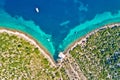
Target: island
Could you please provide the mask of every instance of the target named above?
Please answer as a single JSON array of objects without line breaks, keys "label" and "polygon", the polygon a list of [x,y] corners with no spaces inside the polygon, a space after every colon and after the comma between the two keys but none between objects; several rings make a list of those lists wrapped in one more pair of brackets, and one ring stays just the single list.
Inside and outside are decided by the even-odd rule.
[{"label": "island", "polygon": [[0,80],[116,80],[120,79],[120,23],[112,23],[114,24],[109,24],[95,30],[80,38],[71,44],[64,52],[60,52],[58,61],[57,62],[52,59],[54,58],[51,57],[49,52],[45,50],[45,48],[41,45],[33,38],[29,35],[26,34],[19,31],[9,29],[1,28],[0,29]]}]

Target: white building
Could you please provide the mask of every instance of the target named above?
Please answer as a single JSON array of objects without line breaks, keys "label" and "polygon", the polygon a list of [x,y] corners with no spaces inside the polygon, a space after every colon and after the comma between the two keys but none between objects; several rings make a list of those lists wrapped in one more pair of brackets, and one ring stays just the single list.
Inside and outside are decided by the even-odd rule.
[{"label": "white building", "polygon": [[64,59],[65,58],[65,54],[64,56],[63,52],[60,52],[58,56],[59,57],[62,59]]}]

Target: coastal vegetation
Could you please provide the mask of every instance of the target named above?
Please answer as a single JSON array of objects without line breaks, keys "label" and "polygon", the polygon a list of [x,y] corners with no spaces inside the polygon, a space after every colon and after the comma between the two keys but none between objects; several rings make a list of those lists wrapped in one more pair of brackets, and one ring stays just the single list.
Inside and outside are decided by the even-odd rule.
[{"label": "coastal vegetation", "polygon": [[51,61],[49,61],[49,58],[45,56],[39,48],[39,46],[34,45],[33,43],[28,40],[27,41],[24,37],[9,33],[10,32],[0,32],[0,80],[119,80],[120,78],[120,26],[113,26],[115,27],[100,28],[100,29],[96,31],[96,30],[82,38],[80,40],[75,42],[78,45],[73,45],[69,48],[71,49],[66,50],[64,58],[58,60],[58,63],[54,64],[57,66],[53,66]]},{"label": "coastal vegetation", "polygon": [[[31,43],[25,40],[25,39],[15,35],[4,32],[0,33],[0,80],[56,80],[60,79],[59,69],[57,72],[57,67],[55,67],[51,66],[51,63],[47,60],[49,59],[45,58],[38,48]],[[63,73],[60,74],[63,75]]]},{"label": "coastal vegetation", "polygon": [[119,80],[120,78],[120,26],[113,26],[115,27],[109,28],[110,27],[104,28],[99,29],[97,32],[93,32],[95,33],[91,35],[87,34],[90,36],[86,38],[86,41],[82,41],[82,43],[81,44],[77,44],[77,46],[76,46],[69,52],[71,56],[75,59],[75,61],[78,65],[83,74],[85,75],[88,80]]}]

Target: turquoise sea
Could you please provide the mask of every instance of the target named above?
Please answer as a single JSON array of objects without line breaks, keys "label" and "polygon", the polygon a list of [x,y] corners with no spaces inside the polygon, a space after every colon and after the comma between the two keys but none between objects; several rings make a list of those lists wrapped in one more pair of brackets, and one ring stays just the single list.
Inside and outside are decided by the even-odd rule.
[{"label": "turquoise sea", "polygon": [[[71,44],[76,40],[83,36],[89,32],[104,25],[117,22],[120,22],[120,0],[0,0],[0,26],[7,28],[18,30],[19,30],[26,33],[30,35],[46,48],[50,53],[52,57],[56,60],[60,51],[64,51]],[[36,9],[40,10],[38,11],[38,13]]]}]

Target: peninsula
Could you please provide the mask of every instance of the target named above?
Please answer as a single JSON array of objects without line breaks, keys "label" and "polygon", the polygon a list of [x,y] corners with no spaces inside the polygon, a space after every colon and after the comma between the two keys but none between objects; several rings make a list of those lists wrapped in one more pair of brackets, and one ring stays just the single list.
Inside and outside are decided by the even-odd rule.
[{"label": "peninsula", "polygon": [[120,74],[119,70],[120,66],[120,31],[120,23],[116,23],[112,24],[106,25],[93,31],[89,33],[85,36],[77,40],[71,45],[70,46],[67,50],[62,53],[64,53],[66,57],[62,60],[62,63],[70,79],[71,80],[106,80],[119,80],[120,78],[119,76]]},{"label": "peninsula", "polygon": [[48,52],[39,44],[31,37],[19,31],[12,30],[8,29],[1,28],[0,31],[0,80],[58,80],[62,78],[62,76],[66,76],[65,71],[60,71],[63,70],[62,68],[58,70],[55,62]]}]

